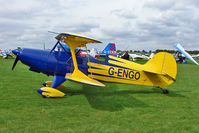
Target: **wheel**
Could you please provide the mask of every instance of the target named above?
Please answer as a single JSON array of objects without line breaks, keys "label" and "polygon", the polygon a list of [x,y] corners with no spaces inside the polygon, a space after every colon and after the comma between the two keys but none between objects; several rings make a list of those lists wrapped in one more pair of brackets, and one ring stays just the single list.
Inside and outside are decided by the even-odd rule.
[{"label": "wheel", "polygon": [[165,89],[161,92],[163,92],[163,94],[168,94],[169,92],[169,91]]},{"label": "wheel", "polygon": [[42,95],[43,98],[51,98],[48,96]]},{"label": "wheel", "polygon": [[46,96],[42,95],[43,98],[48,98]]}]

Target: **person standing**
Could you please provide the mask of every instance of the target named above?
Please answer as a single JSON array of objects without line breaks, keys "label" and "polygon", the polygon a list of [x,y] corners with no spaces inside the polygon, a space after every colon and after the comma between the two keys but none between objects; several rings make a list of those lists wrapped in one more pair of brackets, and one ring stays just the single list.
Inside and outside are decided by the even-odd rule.
[{"label": "person standing", "polygon": [[129,55],[127,50],[124,55],[121,57],[124,59],[129,60]]}]

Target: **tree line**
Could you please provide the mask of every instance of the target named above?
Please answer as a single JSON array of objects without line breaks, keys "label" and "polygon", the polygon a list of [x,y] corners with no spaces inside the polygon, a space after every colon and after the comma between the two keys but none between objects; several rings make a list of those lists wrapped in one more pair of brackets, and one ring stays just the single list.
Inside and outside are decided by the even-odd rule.
[{"label": "tree line", "polygon": [[[128,52],[133,53],[153,53],[151,52],[155,53],[162,52],[167,52],[173,54],[177,53],[179,51],[177,50],[172,50],[162,49],[158,49],[154,51],[150,50],[149,51],[143,50],[128,50]],[[199,50],[186,50],[186,52],[188,52],[190,54],[199,54]],[[126,51],[119,50],[117,50],[117,53],[123,52],[127,51],[125,50]]]}]

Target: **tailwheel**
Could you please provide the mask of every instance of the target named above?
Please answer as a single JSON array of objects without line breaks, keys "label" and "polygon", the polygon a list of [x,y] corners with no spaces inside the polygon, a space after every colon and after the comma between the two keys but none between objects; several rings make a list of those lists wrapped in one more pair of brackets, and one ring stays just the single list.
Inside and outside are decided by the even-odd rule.
[{"label": "tailwheel", "polygon": [[163,89],[162,93],[163,91],[163,94],[168,94],[170,92],[166,89]]},{"label": "tailwheel", "polygon": [[166,89],[164,89],[160,87],[157,87],[161,89],[163,94],[168,94],[170,92]]}]

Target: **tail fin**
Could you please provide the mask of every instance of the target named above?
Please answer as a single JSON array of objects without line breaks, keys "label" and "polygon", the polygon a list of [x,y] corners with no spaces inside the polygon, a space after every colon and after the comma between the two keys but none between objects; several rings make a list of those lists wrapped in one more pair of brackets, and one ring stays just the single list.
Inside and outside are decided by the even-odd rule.
[{"label": "tail fin", "polygon": [[144,71],[147,72],[151,73],[160,74],[166,76],[170,78],[174,81],[175,81],[177,72],[177,66],[175,58],[170,54],[166,52],[161,52],[153,56],[153,58],[148,61],[144,66]]},{"label": "tail fin", "polygon": [[116,56],[116,47],[114,43],[109,43],[102,52],[101,54],[104,55],[111,55]]}]

